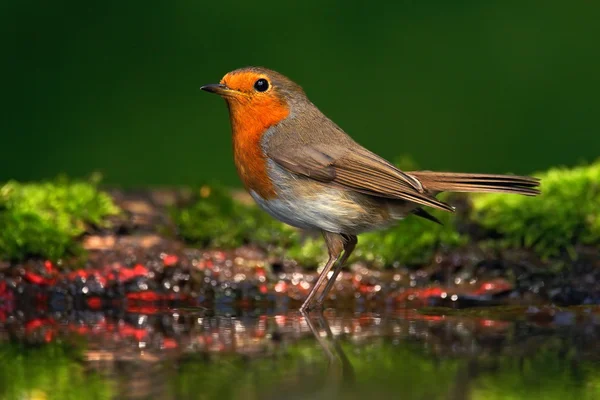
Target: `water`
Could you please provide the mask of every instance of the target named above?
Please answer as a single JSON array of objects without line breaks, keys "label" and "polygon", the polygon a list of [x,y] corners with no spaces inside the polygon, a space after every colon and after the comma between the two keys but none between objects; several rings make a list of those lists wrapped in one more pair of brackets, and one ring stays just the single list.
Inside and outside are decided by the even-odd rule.
[{"label": "water", "polygon": [[132,307],[121,310],[87,311],[49,314],[19,311],[12,315],[0,315],[0,398],[5,399],[326,399],[565,399],[600,399],[600,318],[593,307],[581,313],[559,312],[552,314],[536,313],[536,318],[442,315],[425,315],[414,310],[394,310],[383,314],[328,311],[308,317],[294,311],[262,311],[237,313],[233,310],[212,310],[185,308],[162,309]]}]

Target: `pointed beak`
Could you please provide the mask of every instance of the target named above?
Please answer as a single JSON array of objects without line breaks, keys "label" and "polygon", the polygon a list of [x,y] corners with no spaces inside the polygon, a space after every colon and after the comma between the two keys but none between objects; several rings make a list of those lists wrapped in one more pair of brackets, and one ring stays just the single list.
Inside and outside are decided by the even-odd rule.
[{"label": "pointed beak", "polygon": [[209,84],[201,87],[200,89],[208,92],[217,94],[221,96],[229,97],[233,96],[238,92],[236,91],[231,89],[226,86],[227,85],[221,84]]}]

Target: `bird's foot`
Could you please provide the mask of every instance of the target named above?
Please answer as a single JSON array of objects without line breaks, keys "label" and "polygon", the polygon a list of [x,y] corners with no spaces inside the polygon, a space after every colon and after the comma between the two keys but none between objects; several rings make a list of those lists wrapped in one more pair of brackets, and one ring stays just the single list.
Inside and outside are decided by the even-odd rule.
[{"label": "bird's foot", "polygon": [[310,304],[303,304],[300,308],[300,312],[305,313],[311,312],[314,311],[322,311],[323,309],[323,304],[319,302],[317,302],[317,303],[309,305]]}]

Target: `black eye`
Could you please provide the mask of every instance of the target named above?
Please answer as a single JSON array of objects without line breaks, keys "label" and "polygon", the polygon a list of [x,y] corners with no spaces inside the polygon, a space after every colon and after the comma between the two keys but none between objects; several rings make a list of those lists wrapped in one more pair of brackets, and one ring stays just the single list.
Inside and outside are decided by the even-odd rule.
[{"label": "black eye", "polygon": [[267,80],[261,78],[256,81],[254,85],[255,90],[262,92],[266,91],[269,87],[269,84]]}]

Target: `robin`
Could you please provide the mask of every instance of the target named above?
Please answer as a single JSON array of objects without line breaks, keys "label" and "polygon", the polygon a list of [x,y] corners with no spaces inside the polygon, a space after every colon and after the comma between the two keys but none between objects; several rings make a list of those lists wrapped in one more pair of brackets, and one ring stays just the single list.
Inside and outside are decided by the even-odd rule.
[{"label": "robin", "polygon": [[[300,229],[322,231],[330,257],[300,309],[303,313],[311,309],[320,309],[338,274],[357,244],[357,235],[364,232],[385,228],[411,214],[440,223],[423,206],[453,212],[454,208],[434,197],[441,192],[499,192],[533,196],[538,194],[539,179],[521,176],[421,171],[403,172],[386,160],[360,145],[329,119],[310,101],[301,87],[280,73],[261,67],[246,67],[227,73],[219,83],[202,86],[202,90],[220,95],[227,102],[232,130],[234,161],[240,178],[247,190],[261,208],[277,219]],[[334,265],[339,260],[332,274],[316,303],[314,299]]]}]

